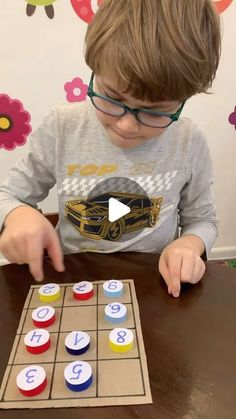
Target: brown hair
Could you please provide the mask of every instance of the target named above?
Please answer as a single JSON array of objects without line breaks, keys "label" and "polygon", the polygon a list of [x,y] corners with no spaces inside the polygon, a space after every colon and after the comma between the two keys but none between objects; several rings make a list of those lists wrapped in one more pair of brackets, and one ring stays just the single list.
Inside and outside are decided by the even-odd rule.
[{"label": "brown hair", "polygon": [[200,92],[205,92],[212,84],[219,62],[221,42],[220,25],[219,17],[211,0],[106,0],[97,12],[88,28],[85,40],[85,60],[89,67],[97,74],[104,76],[111,77],[119,88],[120,92],[129,92],[133,97],[153,102],[159,100],[182,100]]}]

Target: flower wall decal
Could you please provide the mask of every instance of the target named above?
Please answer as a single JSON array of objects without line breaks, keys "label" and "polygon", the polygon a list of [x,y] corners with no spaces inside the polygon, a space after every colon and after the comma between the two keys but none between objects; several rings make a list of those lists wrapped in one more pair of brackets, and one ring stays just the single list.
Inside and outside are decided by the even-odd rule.
[{"label": "flower wall decal", "polygon": [[17,146],[21,146],[25,144],[27,137],[32,130],[32,129],[29,123],[31,119],[30,114],[24,109],[23,105],[20,101],[16,99],[12,99],[6,94],[0,94],[0,148],[4,148],[6,150],[14,150]]},{"label": "flower wall decal", "polygon": [[[99,7],[100,7],[104,0],[70,0],[72,6],[74,10],[80,19],[89,24],[92,20],[92,19],[98,8]],[[213,0],[217,10],[220,14],[227,10],[229,6],[233,3],[233,0]],[[36,1],[40,1],[38,0],[25,0],[29,2]]]},{"label": "flower wall decal", "polygon": [[215,5],[218,12],[218,13],[222,13],[230,6],[233,1],[234,0],[214,0]]},{"label": "flower wall decal", "polygon": [[81,78],[77,77],[78,78],[74,78],[71,82],[67,82],[64,86],[64,88],[67,94],[66,95],[67,101],[70,102],[80,102],[86,100],[86,98],[88,87],[86,84],[84,84]]},{"label": "flower wall decal", "polygon": [[100,7],[104,0],[70,0],[73,8],[76,13],[79,17],[81,19],[85,22],[89,24],[91,22],[94,15],[99,6]]},{"label": "flower wall decal", "polygon": [[234,111],[234,112],[230,114],[229,119],[228,119],[230,124],[234,125],[236,131],[236,105]]}]

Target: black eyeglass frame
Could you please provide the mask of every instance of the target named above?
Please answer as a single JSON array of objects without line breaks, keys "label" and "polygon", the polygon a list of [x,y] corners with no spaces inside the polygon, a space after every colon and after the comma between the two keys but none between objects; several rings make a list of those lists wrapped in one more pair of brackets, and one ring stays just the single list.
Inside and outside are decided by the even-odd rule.
[{"label": "black eyeglass frame", "polygon": [[[110,116],[119,117],[123,116],[127,113],[131,113],[136,118],[138,122],[146,126],[154,128],[166,128],[170,126],[174,122],[178,121],[179,118],[187,99],[183,101],[183,102],[176,112],[176,113],[172,114],[164,112],[151,110],[152,109],[138,108],[131,108],[120,101],[111,98],[100,94],[95,92],[93,88],[94,72],[92,72],[89,84],[87,93],[94,107],[98,110]],[[147,124],[143,122],[139,119],[139,114],[140,112],[155,116],[165,116],[171,119],[170,123],[164,126],[155,126]],[[123,109],[123,113],[119,115],[115,115],[111,113],[105,111],[99,108],[93,100],[94,96],[100,98]]]}]

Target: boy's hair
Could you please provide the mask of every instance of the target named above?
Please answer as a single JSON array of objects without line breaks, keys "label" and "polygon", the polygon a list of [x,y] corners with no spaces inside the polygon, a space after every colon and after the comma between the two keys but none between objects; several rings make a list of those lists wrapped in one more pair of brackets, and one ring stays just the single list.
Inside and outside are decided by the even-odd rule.
[{"label": "boy's hair", "polygon": [[135,98],[154,102],[160,100],[182,100],[190,97],[199,92],[205,92],[212,84],[219,62],[221,44],[220,21],[212,0],[106,0],[97,12],[88,28],[85,40],[85,60],[89,67],[98,75],[111,78],[118,87],[120,92],[127,92]]}]

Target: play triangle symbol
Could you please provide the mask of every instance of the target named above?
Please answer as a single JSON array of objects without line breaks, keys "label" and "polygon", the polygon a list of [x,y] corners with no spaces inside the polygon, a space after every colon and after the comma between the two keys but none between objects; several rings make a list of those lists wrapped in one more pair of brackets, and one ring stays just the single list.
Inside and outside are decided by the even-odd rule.
[{"label": "play triangle symbol", "polygon": [[113,222],[119,219],[130,212],[131,211],[129,207],[118,200],[114,198],[110,198],[109,201],[109,212],[108,217],[110,222]]}]

